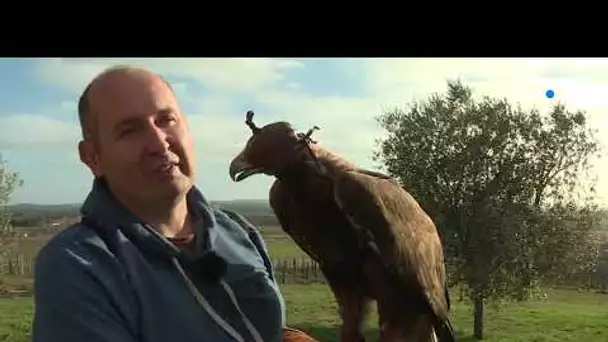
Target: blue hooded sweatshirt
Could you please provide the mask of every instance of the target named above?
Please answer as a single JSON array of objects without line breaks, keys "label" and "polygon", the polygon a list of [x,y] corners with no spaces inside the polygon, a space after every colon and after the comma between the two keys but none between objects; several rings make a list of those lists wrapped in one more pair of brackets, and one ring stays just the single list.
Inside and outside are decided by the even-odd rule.
[{"label": "blue hooded sweatshirt", "polygon": [[189,210],[197,218],[195,245],[193,252],[182,251],[123,207],[112,195],[103,181],[97,180],[81,209],[83,221],[56,234],[38,254],[35,271],[35,315],[33,323],[33,342],[188,342],[281,341],[285,320],[284,302],[274,277],[273,268],[263,241],[256,228],[240,216],[230,211],[213,208],[195,187],[187,196]]}]

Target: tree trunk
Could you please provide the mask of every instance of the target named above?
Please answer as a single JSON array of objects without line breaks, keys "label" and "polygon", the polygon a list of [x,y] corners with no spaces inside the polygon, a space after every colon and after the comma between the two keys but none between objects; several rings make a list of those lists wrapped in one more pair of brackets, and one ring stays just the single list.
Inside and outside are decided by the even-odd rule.
[{"label": "tree trunk", "polygon": [[484,299],[480,296],[476,296],[474,304],[474,328],[473,326],[474,333],[474,337],[480,340],[484,338],[483,336],[484,310]]}]

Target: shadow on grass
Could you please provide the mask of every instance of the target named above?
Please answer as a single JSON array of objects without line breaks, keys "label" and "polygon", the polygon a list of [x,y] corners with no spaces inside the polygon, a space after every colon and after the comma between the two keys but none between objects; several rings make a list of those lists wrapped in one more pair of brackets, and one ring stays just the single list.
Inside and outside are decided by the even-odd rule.
[{"label": "shadow on grass", "polygon": [[[340,334],[339,336],[340,326],[323,326],[308,324],[298,324],[291,327],[299,329],[322,342],[340,342]],[[365,332],[366,341],[371,342],[379,341],[379,333],[378,329],[372,328],[368,328]],[[461,332],[457,330],[456,337],[458,342],[478,342],[479,340],[470,335],[466,336]]]}]

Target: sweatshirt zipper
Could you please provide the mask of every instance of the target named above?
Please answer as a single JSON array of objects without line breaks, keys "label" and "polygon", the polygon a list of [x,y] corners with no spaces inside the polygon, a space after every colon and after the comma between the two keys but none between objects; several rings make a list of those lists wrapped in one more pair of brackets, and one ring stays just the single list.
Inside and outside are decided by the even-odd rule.
[{"label": "sweatshirt zipper", "polygon": [[[211,317],[216,323],[238,342],[245,342],[245,340],[231,325],[222,318],[217,313],[196,287],[187,275],[177,259],[173,256],[172,261],[184,280],[190,292],[196,299],[199,304]],[[253,337],[255,342],[264,342],[260,334],[245,314],[241,309],[234,293],[228,283],[224,279],[220,279],[220,283],[226,292],[234,306],[239,313],[245,325]]]}]

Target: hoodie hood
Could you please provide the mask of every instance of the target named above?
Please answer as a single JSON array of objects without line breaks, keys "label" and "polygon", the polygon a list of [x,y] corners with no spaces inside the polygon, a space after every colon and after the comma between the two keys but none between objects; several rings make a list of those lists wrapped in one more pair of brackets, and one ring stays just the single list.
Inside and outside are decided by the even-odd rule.
[{"label": "hoodie hood", "polygon": [[[282,330],[285,320],[284,302],[274,276],[271,260],[260,235],[251,224],[237,214],[213,208],[195,187],[187,195],[188,206],[198,222],[194,225],[197,260],[191,263],[188,256],[118,202],[103,180],[96,180],[81,209],[82,222],[59,232],[39,254],[37,261],[37,302],[53,307],[66,307],[68,315],[58,315],[52,310],[37,310],[35,340],[80,341],[90,336],[90,325],[73,323],[91,315],[99,331],[104,331],[111,340],[116,334],[116,322],[121,322],[124,334],[153,342],[165,342],[181,334],[184,342],[200,341],[201,336],[217,342],[244,341],[282,341]],[[65,286],[66,291],[51,291]],[[216,255],[215,259],[205,257]]]},{"label": "hoodie hood", "polygon": [[194,252],[190,253],[181,251],[148,224],[144,222],[119,202],[110,191],[104,179],[96,179],[90,192],[83,204],[80,211],[83,217],[102,229],[119,230],[144,253],[164,257],[176,257],[180,259],[198,259],[213,251],[216,232],[214,228],[217,224],[215,219],[214,210],[200,191],[194,185],[186,196],[190,213],[195,219],[194,229],[196,237]]}]

